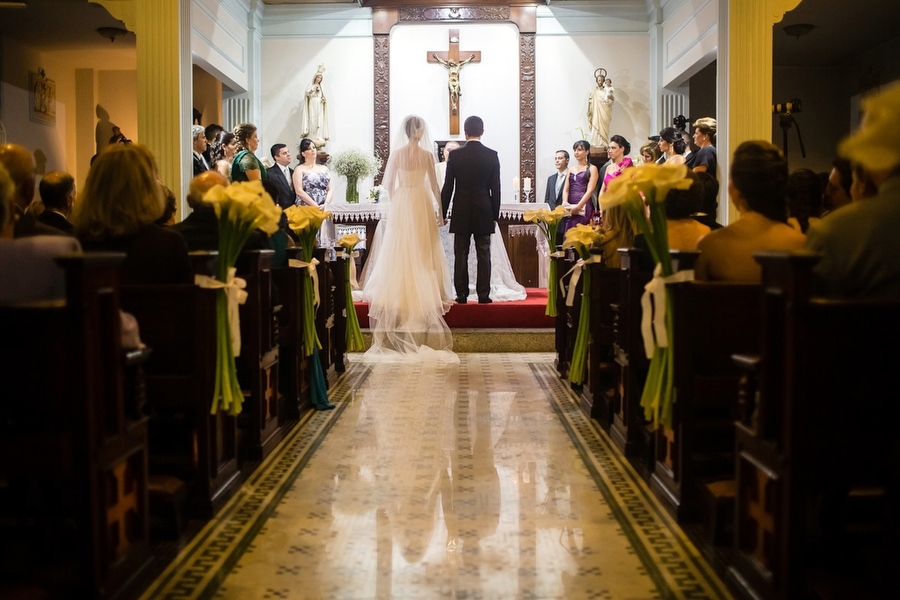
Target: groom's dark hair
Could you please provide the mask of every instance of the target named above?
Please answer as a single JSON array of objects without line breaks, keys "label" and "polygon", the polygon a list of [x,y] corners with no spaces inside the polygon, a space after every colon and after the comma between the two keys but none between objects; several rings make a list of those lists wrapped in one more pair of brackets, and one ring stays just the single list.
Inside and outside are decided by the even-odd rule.
[{"label": "groom's dark hair", "polygon": [[482,119],[477,116],[469,116],[464,123],[464,131],[466,136],[475,137],[480,137],[484,131],[484,124]]}]

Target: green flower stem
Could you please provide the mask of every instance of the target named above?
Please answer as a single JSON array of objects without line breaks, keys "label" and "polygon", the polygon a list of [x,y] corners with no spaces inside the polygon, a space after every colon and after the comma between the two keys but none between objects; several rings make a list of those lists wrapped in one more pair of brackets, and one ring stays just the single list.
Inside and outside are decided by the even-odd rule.
[{"label": "green flower stem", "polygon": [[365,344],[352,298],[352,289],[350,279],[350,261],[354,260],[352,256],[348,256],[345,260],[345,295],[347,303],[346,310],[347,312],[346,321],[345,342],[347,351],[351,352],[365,350]]},{"label": "green flower stem", "polygon": [[583,384],[587,353],[590,325],[590,296],[591,280],[589,268],[586,264],[581,276],[582,288],[580,313],[578,323],[578,327],[569,374],[569,381],[573,384]]},{"label": "green flower stem", "polygon": [[557,260],[552,257],[549,260],[548,285],[548,295],[545,316],[555,317],[558,316],[557,299],[556,289],[558,284],[558,271]]}]

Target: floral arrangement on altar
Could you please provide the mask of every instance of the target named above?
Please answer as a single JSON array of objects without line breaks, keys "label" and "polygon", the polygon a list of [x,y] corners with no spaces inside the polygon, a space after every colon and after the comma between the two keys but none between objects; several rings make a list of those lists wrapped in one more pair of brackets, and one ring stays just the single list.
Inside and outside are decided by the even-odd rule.
[{"label": "floral arrangement on altar", "polygon": [[[693,182],[687,177],[687,166],[649,163],[626,170],[610,183],[603,197],[604,208],[623,204],[645,237],[655,266],[653,280],[646,286],[642,304],[644,311],[641,328],[646,352],[651,361],[641,400],[646,420],[670,429],[672,421],[674,355],[672,351],[673,332],[672,300],[666,289],[666,283],[693,280],[693,271],[681,271],[673,275],[664,205],[668,192],[673,189],[687,190]],[[649,218],[645,212],[645,205],[649,211]]]},{"label": "floral arrangement on altar", "polygon": [[215,279],[201,275],[195,275],[195,283],[202,287],[218,289],[216,305],[217,341],[215,386],[211,409],[211,415],[221,410],[237,416],[242,410],[243,394],[237,375],[235,357],[240,355],[241,345],[238,305],[247,300],[246,281],[236,276],[235,263],[245,244],[254,230],[261,229],[269,235],[277,231],[282,211],[264,189],[260,181],[234,182],[226,188],[218,184],[206,192],[203,199],[212,205],[218,220],[219,238]]},{"label": "floral arrangement on altar", "polygon": [[549,272],[548,279],[550,283],[545,314],[551,317],[556,317],[558,313],[557,306],[557,297],[554,287],[558,279],[557,266],[557,261],[553,260],[558,256],[556,251],[557,243],[558,223],[566,216],[565,207],[561,205],[551,211],[545,208],[533,210],[525,210],[523,216],[524,221],[535,223],[541,231],[548,242],[549,250]]},{"label": "floral arrangement on altar", "polygon": [[361,240],[357,234],[351,233],[341,237],[336,244],[343,249],[339,257],[344,259],[345,279],[345,296],[347,303],[347,312],[345,337],[346,351],[355,352],[365,350],[365,343],[361,331],[357,315],[353,305],[352,294],[353,287],[359,287],[356,280],[355,259],[358,253],[353,250]]},{"label": "floral arrangement on altar", "polygon": [[592,249],[600,243],[602,239],[601,233],[590,225],[582,224],[569,229],[566,233],[563,245],[564,249],[571,248],[575,250],[580,257],[571,271],[566,302],[567,306],[573,306],[574,298],[579,280],[582,282],[582,290],[578,326],[569,373],[569,381],[573,384],[583,384],[584,378],[588,343],[590,332],[590,307],[591,275],[590,270],[585,268],[588,264],[600,262],[602,256],[598,253],[593,253]]},{"label": "floral arrangement on altar", "polygon": [[347,179],[347,186],[346,199],[347,203],[357,203],[359,199],[357,186],[359,179],[376,175],[382,167],[382,160],[375,155],[354,147],[336,152],[329,161],[330,168]]},{"label": "floral arrangement on altar", "polygon": [[325,220],[331,217],[331,212],[322,210],[317,206],[291,206],[284,211],[288,221],[288,225],[296,234],[303,252],[303,261],[289,260],[289,267],[305,269],[303,285],[303,339],[304,353],[310,357],[311,377],[311,394],[314,407],[319,410],[326,410],[334,408],[334,404],[330,403],[327,393],[327,386],[318,350],[322,347],[316,330],[315,315],[319,302],[318,280],[316,266],[319,262],[313,257],[316,244],[316,234]]},{"label": "floral arrangement on altar", "polygon": [[377,203],[381,198],[382,194],[384,193],[384,189],[382,185],[377,185],[371,188],[369,192],[368,197],[373,203]]}]

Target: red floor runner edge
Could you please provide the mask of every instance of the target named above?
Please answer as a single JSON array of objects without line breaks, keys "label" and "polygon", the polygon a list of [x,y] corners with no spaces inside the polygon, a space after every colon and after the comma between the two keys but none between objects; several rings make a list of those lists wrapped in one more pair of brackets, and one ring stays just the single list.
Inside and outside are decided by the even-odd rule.
[{"label": "red floor runner edge", "polygon": [[[527,296],[525,300],[513,302],[496,302],[489,304],[468,303],[464,305],[454,305],[444,317],[449,327],[454,328],[554,328],[554,319],[545,315],[547,296],[547,290],[542,288],[526,288]],[[356,301],[354,305],[362,330],[369,328],[368,304]]]}]

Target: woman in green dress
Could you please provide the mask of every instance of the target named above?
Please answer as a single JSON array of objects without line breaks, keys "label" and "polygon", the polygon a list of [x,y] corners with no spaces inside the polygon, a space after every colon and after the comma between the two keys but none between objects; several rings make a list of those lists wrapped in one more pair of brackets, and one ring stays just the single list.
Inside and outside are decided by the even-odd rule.
[{"label": "woman in green dress", "polygon": [[259,140],[256,126],[249,123],[242,123],[235,127],[233,132],[236,139],[237,152],[232,163],[231,178],[232,182],[262,180],[267,176],[265,167],[258,157],[254,154],[259,145]]}]

